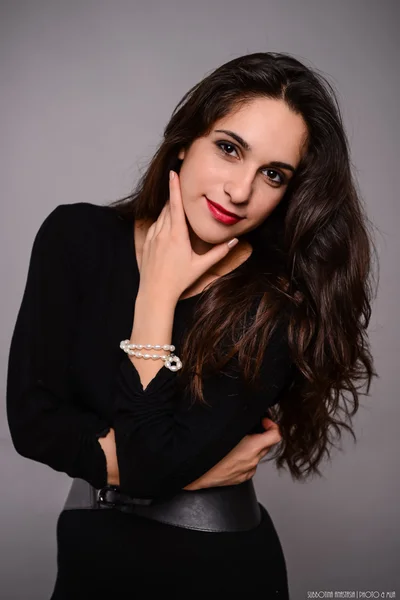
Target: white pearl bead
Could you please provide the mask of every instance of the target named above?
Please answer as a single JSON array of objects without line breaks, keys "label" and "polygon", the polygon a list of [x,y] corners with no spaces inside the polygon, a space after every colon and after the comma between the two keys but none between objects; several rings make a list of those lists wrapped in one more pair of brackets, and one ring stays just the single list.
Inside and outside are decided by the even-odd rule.
[{"label": "white pearl bead", "polygon": [[158,344],[154,345],[148,344],[147,345],[130,343],[129,339],[120,341],[120,348],[126,352],[127,354],[135,356],[139,358],[150,359],[150,358],[155,360],[160,359],[164,361],[166,367],[175,372],[181,368],[182,368],[182,363],[177,355],[171,354],[144,354],[139,351],[132,350],[136,348],[139,350],[144,348],[149,349],[153,348],[158,350],[163,349],[172,352],[175,350],[175,346],[171,344],[160,345]]}]

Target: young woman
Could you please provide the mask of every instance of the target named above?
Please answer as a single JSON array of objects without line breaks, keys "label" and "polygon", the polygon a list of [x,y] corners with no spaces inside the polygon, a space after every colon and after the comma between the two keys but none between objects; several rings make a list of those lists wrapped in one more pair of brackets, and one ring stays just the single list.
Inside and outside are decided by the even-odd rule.
[{"label": "young woman", "polygon": [[[257,53],[239,57],[216,69],[182,98],[165,129],[163,141],[133,194],[104,207],[86,202],[59,206],[45,219],[34,241],[26,287],[11,343],[8,377],[7,404],[10,429],[16,451],[75,478],[57,524],[58,572],[52,600],[98,597],[103,592],[135,595],[172,592],[186,598],[216,593],[262,593],[264,598],[289,598],[285,557],[275,528],[266,508],[257,501],[251,477],[270,446],[281,440],[270,459],[298,480],[320,473],[318,466],[333,443],[330,432],[346,428],[355,436],[350,424],[337,418],[342,410],[349,420],[358,411],[358,380],[367,379],[369,389],[374,370],[366,332],[370,316],[371,237],[350,168],[349,147],[334,92],[325,79],[288,54]],[[267,415],[273,418],[272,430],[261,436]]]}]

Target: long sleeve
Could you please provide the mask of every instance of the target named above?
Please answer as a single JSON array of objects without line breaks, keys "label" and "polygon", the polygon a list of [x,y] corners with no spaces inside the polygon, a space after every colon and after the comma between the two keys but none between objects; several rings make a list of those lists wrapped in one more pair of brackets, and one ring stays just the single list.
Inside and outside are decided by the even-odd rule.
[{"label": "long sleeve", "polygon": [[74,272],[70,265],[63,237],[64,231],[63,221],[68,205],[60,205],[49,214],[42,224],[34,240],[25,289],[11,341],[8,366],[7,387],[7,415],[12,441],[17,452],[27,458],[43,463],[58,471],[67,473],[71,477],[79,477],[99,488],[107,483],[106,459],[97,438],[106,435],[110,427],[105,419],[78,402],[70,385],[69,362],[79,303],[79,295]]},{"label": "long sleeve", "polygon": [[176,374],[163,367],[143,390],[137,370],[126,354],[121,360],[117,377],[114,401],[114,424],[121,491],[137,498],[147,498],[149,503],[159,497],[173,495],[206,472],[224,458],[259,421],[269,407],[278,402],[280,393],[291,380],[292,368],[284,327],[281,323],[276,329],[265,352],[261,372],[262,389],[255,391],[250,390],[236,369],[236,357],[232,358],[223,371],[204,380],[204,396],[209,406],[191,403],[189,397],[176,398]]}]

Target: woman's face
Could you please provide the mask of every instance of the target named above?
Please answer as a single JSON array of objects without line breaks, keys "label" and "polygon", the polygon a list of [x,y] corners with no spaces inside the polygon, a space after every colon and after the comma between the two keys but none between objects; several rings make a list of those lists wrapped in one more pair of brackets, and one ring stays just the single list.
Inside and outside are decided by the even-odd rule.
[{"label": "woman's face", "polygon": [[[214,125],[209,135],[196,139],[189,148],[180,150],[178,157],[183,160],[180,172],[180,181],[183,205],[187,220],[193,249],[199,253],[205,252],[213,245],[232,239],[257,228],[275,208],[282,198],[289,182],[301,158],[301,146],[307,134],[306,126],[301,116],[293,113],[283,101],[266,98],[256,98],[247,105],[217,121]],[[232,224],[223,223],[210,212],[208,199],[218,204],[226,210],[244,218]],[[249,148],[244,149],[232,135],[217,130],[228,130],[242,138]],[[287,163],[288,167],[273,165],[273,161]]]}]

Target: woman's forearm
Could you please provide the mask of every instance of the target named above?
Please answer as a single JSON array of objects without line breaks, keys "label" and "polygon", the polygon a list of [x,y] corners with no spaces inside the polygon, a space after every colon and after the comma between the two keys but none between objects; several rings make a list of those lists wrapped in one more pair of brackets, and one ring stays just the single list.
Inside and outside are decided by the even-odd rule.
[{"label": "woman's forearm", "polygon": [[[119,486],[120,485],[118,465],[117,458],[114,431],[111,427],[109,433],[105,437],[97,439],[101,446],[106,457],[107,467],[107,484]],[[189,484],[184,489],[193,491],[204,487],[208,487],[212,485],[213,480],[206,480],[207,473]]]},{"label": "woman's forearm", "polygon": [[[131,343],[140,344],[152,344],[169,345],[173,343],[172,336],[173,322],[176,304],[175,300],[171,298],[167,298],[163,295],[162,290],[156,294],[143,294],[139,290],[135,305],[134,317],[132,330],[130,338]],[[163,359],[144,359],[128,355],[139,374],[143,389],[145,389],[150,382],[164,365]],[[158,354],[173,354],[169,351],[149,349],[141,349],[141,353]]]},{"label": "woman's forearm", "polygon": [[[98,439],[101,446],[106,457],[107,469],[107,484],[116,486],[120,485],[118,464],[117,459],[114,430],[111,427],[107,436]],[[202,487],[206,487],[201,484],[203,475],[202,477],[191,483],[183,489],[192,490],[200,489]]]},{"label": "woman's forearm", "polygon": [[[134,319],[130,339],[131,343],[159,345],[171,344],[172,331],[176,300],[166,297],[162,293],[157,295],[141,292],[140,288],[135,303]],[[111,485],[119,485],[119,474],[114,429],[111,428],[108,435],[98,440],[106,457],[107,469],[107,483]],[[137,370],[144,390],[160,369],[164,368],[164,361],[160,359],[144,359],[127,354],[130,360]],[[162,354],[171,354],[170,351],[147,349],[142,349],[141,353]]]}]

